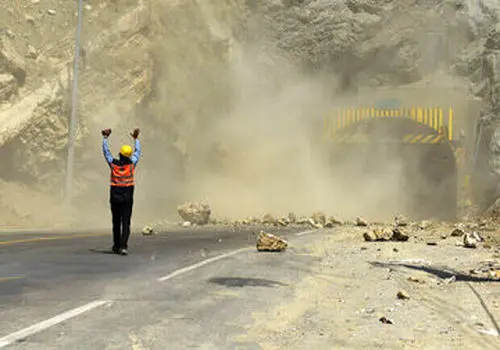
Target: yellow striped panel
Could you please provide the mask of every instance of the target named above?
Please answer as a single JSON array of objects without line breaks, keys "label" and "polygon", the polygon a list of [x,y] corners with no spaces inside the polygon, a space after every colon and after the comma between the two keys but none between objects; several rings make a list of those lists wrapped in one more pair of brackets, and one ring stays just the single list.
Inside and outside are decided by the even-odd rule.
[{"label": "yellow striped panel", "polygon": [[403,139],[403,141],[408,142],[414,137],[414,134],[407,134]]}]

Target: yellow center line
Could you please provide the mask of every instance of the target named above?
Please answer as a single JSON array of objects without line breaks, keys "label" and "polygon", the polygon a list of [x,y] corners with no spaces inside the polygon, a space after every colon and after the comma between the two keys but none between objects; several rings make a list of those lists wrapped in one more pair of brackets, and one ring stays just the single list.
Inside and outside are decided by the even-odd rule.
[{"label": "yellow center line", "polygon": [[69,239],[87,237],[92,237],[109,235],[106,233],[96,233],[92,234],[83,234],[73,235],[61,236],[39,237],[31,238],[16,240],[4,241],[0,241],[0,245],[7,245],[23,243],[39,242],[43,241],[54,240],[58,240]]}]

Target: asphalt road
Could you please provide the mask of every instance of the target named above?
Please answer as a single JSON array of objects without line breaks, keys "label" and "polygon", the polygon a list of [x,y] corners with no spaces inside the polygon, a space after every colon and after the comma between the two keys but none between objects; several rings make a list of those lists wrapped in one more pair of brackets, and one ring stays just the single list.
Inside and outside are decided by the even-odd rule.
[{"label": "asphalt road", "polygon": [[[271,254],[258,259],[254,248],[258,228],[237,230],[222,228],[202,228],[190,231],[182,230],[166,232],[153,236],[132,235],[129,244],[130,256],[110,255],[111,235],[103,232],[46,235],[33,233],[0,235],[0,346],[28,349],[132,349],[234,348],[228,336],[239,333],[226,324],[234,324],[239,317],[242,324],[249,321],[241,310],[252,304],[248,296],[237,302],[231,293],[221,294],[221,290],[246,286],[266,288],[284,285],[274,279],[262,278],[269,275],[269,264],[284,264],[283,260]],[[288,266],[291,276],[307,270],[308,258],[304,257],[303,267]],[[297,234],[301,229],[284,229],[279,233],[287,238],[301,239]],[[225,328],[214,333],[215,313]],[[255,343],[244,348],[259,348]],[[221,306],[220,296],[226,299]],[[176,321],[165,325],[165,320]],[[139,332],[146,332],[138,338]]]}]

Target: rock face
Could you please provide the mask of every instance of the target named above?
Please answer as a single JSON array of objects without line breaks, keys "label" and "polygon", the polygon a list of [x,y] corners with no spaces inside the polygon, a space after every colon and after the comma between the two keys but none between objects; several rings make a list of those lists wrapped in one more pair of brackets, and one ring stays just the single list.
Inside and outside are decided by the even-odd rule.
[{"label": "rock face", "polygon": [[10,74],[0,74],[0,103],[3,101],[7,101],[16,93],[18,89],[18,85],[14,76]]},{"label": "rock face", "polygon": [[190,222],[191,224],[204,225],[208,223],[211,215],[211,210],[208,204],[204,203],[193,203],[191,202],[178,206],[177,211],[181,218],[186,222]]},{"label": "rock face", "polygon": [[288,244],[285,240],[275,235],[261,231],[260,232],[257,241],[257,250],[260,251],[279,252],[283,251],[287,248]]}]

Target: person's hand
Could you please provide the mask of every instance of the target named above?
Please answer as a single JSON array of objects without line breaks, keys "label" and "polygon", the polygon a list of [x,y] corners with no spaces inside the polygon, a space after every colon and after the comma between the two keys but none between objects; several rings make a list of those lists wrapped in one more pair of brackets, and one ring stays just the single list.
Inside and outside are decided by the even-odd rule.
[{"label": "person's hand", "polygon": [[137,129],[133,129],[135,130],[131,133],[130,134],[133,139],[137,139],[139,137],[140,129],[136,128]]},{"label": "person's hand", "polygon": [[102,129],[101,133],[104,138],[108,138],[110,136],[111,132],[112,132],[110,128],[108,128],[103,130]]}]

